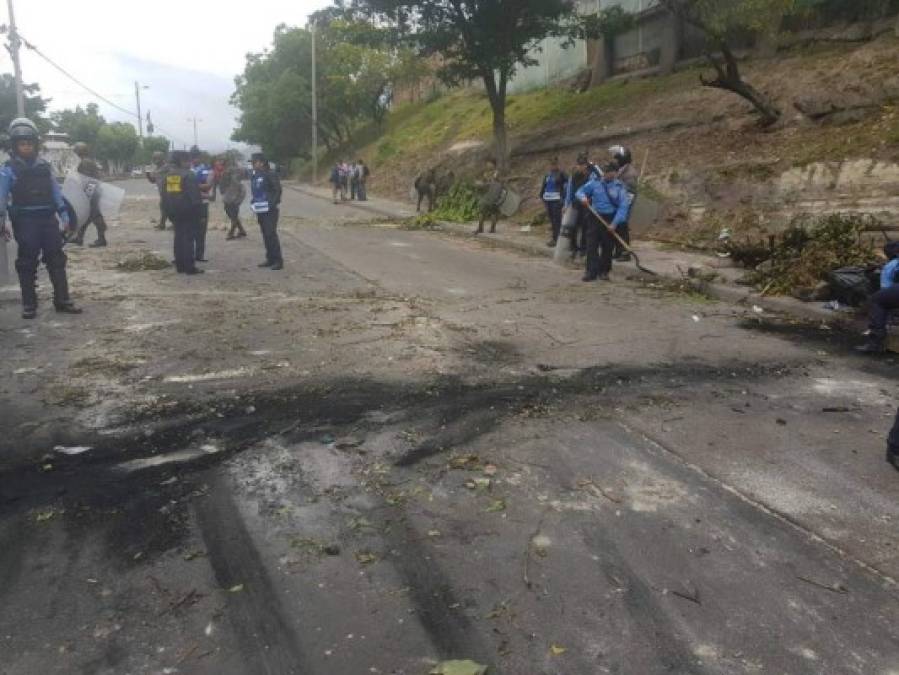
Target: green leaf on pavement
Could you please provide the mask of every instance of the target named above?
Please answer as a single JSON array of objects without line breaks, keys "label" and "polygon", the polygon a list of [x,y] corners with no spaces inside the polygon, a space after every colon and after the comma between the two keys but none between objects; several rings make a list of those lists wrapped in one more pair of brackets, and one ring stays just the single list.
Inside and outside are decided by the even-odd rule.
[{"label": "green leaf on pavement", "polygon": [[489,513],[500,512],[505,511],[506,507],[506,503],[504,499],[496,499],[491,502],[491,504],[487,507],[486,512]]},{"label": "green leaf on pavement", "polygon": [[430,675],[486,675],[488,667],[474,662],[470,660],[451,660],[442,662],[430,671]]}]

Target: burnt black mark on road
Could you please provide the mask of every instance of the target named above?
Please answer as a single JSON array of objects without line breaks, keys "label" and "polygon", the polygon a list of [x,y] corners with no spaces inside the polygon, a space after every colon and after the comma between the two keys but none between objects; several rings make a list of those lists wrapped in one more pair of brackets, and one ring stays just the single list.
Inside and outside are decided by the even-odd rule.
[{"label": "burnt black mark on road", "polygon": [[227,615],[240,644],[234,646],[244,664],[246,673],[285,675],[312,672],[300,647],[301,641],[296,629],[289,620],[258,551],[238,509],[231,498],[232,490],[225,477],[218,476],[211,479],[211,489],[208,497],[196,501],[196,511],[207,553],[218,584],[224,591],[240,585],[244,589],[238,593],[229,593],[227,600]]}]

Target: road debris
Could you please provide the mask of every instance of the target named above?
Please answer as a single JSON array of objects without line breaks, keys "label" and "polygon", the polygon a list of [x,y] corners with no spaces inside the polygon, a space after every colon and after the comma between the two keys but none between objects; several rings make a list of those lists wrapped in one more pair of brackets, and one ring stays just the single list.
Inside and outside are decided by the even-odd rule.
[{"label": "road debris", "polygon": [[488,666],[482,665],[470,660],[451,660],[441,662],[431,670],[429,675],[486,675],[488,671]]}]

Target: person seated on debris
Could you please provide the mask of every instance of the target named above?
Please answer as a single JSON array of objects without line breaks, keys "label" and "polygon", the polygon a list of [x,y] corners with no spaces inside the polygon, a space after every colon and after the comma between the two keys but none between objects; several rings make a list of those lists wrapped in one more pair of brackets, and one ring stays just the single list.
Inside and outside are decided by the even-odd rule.
[{"label": "person seated on debris", "polygon": [[497,169],[496,160],[488,158],[482,179],[476,182],[476,186],[484,191],[479,203],[479,221],[476,230],[472,233],[476,235],[484,233],[484,223],[486,219],[491,219],[490,233],[495,233],[500,213],[500,207],[506,195],[506,189]]},{"label": "person seated on debris", "polygon": [[870,298],[869,313],[869,324],[866,343],[857,347],[857,351],[864,353],[882,353],[886,350],[887,325],[890,312],[899,308],[899,241],[890,241],[884,247],[884,253],[888,259],[881,272],[880,290]]}]

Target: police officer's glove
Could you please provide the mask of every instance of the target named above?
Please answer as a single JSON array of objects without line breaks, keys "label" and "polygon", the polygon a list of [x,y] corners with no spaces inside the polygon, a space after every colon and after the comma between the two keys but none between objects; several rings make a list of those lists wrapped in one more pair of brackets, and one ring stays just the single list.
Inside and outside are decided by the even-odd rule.
[{"label": "police officer's glove", "polygon": [[10,226],[8,222],[4,219],[0,220],[0,239],[7,241],[11,240],[12,235],[12,231]]}]

